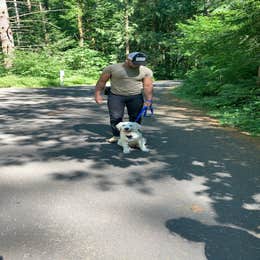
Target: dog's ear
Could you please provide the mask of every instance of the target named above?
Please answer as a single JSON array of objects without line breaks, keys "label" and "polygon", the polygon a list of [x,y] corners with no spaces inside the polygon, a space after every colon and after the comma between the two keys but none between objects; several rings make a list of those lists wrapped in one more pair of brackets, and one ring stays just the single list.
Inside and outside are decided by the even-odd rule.
[{"label": "dog's ear", "polygon": [[140,124],[135,122],[134,125],[134,127],[136,130],[140,130],[141,129],[141,125]]},{"label": "dog's ear", "polygon": [[121,122],[117,124],[116,127],[120,132],[123,122]]}]

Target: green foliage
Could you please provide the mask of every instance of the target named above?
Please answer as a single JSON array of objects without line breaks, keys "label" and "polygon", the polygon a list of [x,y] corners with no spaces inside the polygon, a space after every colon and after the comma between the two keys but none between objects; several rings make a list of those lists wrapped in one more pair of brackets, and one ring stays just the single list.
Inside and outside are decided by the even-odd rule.
[{"label": "green foliage", "polygon": [[190,82],[186,82],[183,86],[178,88],[173,91],[174,95],[180,98],[191,101],[195,105],[206,110],[209,115],[214,117],[218,119],[222,125],[227,126],[237,127],[244,131],[256,136],[260,136],[260,100],[259,98],[260,94],[259,90],[255,89],[254,85],[244,85],[244,87],[230,84],[231,85],[223,85],[221,90],[221,94],[216,96],[204,95],[203,96],[197,93],[195,93],[195,89],[198,89]]},{"label": "green foliage", "polygon": [[[52,48],[35,52],[30,51],[25,52],[23,51],[16,51],[14,61],[14,65],[11,69],[7,71],[2,68],[0,71],[0,75],[3,77],[0,86],[9,86],[9,81],[15,86],[24,86],[24,82],[28,82],[29,86],[37,86],[33,78],[40,80],[38,86],[46,86],[47,82],[51,86],[59,85],[59,76],[60,70],[65,70],[65,85],[71,84],[72,85],[93,84],[97,79],[101,71],[108,63],[112,62],[112,57],[104,57],[100,52],[86,48],[77,47],[77,48],[70,49],[64,52],[52,52]],[[17,83],[18,76],[21,76],[21,82]]]},{"label": "green foliage", "polygon": [[17,75],[27,76],[34,77],[43,77],[51,79],[55,79],[59,73],[60,69],[63,68],[64,64],[62,60],[59,56],[53,56],[44,51],[38,52],[21,52],[17,51],[15,56],[14,65],[10,72]]},{"label": "green foliage", "polygon": [[198,12],[200,12],[201,5],[204,1],[177,0],[175,1],[170,0],[158,1],[160,0],[152,1],[145,0],[137,2],[133,18],[137,25],[131,41],[132,49],[142,50],[148,54],[151,66],[157,79],[172,79],[181,74],[180,68],[181,68],[179,51],[176,47],[176,39],[178,35],[176,23],[185,21],[186,19],[191,18]]},{"label": "green foliage", "polygon": [[83,72],[86,75],[94,77],[98,77],[99,74],[102,68],[103,68],[111,61],[107,58],[102,57],[98,51],[92,50],[87,48],[83,48],[77,47],[79,48],[74,48],[69,50],[64,53],[64,62],[69,70],[79,70]]},{"label": "green foliage", "polygon": [[[183,66],[175,46],[176,36],[176,23],[183,21],[194,16],[194,14],[205,12],[204,0],[195,1],[187,0],[154,0],[150,1],[130,0],[65,0],[61,1],[57,0],[47,0],[49,1],[38,1],[33,6],[32,13],[21,18],[21,32],[15,34],[15,43],[18,48],[50,48],[54,51],[66,51],[75,47],[80,38],[79,19],[81,19],[82,31],[84,35],[84,45],[89,47],[90,49],[102,52],[104,56],[111,55],[121,61],[125,59],[126,41],[126,35],[128,35],[130,43],[130,51],[134,51],[139,50],[147,53],[149,58],[149,66],[153,68],[156,79],[172,78],[182,73]],[[26,3],[18,2],[20,14],[28,13]],[[12,1],[8,2],[10,8],[11,16],[15,17],[15,14]],[[39,13],[39,2],[49,12],[43,13]],[[126,14],[128,14],[129,27],[126,27]],[[210,0],[213,4],[218,0]]]},{"label": "green foliage", "polygon": [[[256,74],[256,69],[259,64],[260,50],[259,33],[260,27],[259,23],[260,9],[260,4],[256,1],[248,0],[244,2],[238,1],[234,1],[232,5],[228,8],[216,10],[211,16],[197,16],[195,20],[190,20],[185,24],[179,24],[179,28],[182,36],[177,39],[178,48],[184,56],[188,58],[192,68],[206,68],[214,73],[218,73],[219,77],[224,83],[251,77]],[[253,4],[254,13],[247,13]]]},{"label": "green foliage", "polygon": [[260,101],[255,100],[241,106],[236,108],[232,107],[228,107],[224,109],[216,110],[212,110],[209,114],[219,119],[223,126],[224,125],[237,127],[244,131],[246,131],[256,136],[260,136],[259,126],[260,124]]},{"label": "green foliage", "polygon": [[[12,74],[10,75],[2,76],[0,79],[0,88],[7,88],[11,87],[24,88],[30,88],[51,87],[58,87],[61,85],[58,77],[55,79],[51,79],[43,77],[35,77],[16,75]],[[71,72],[66,73],[66,74],[63,87],[69,86],[68,87],[74,86],[87,85],[92,85],[95,83],[96,79],[79,74],[76,72],[69,71]]]},{"label": "green foliage", "polygon": [[28,76],[24,76],[11,74],[11,75],[2,76],[0,79],[0,88],[6,88],[13,87],[26,88],[43,87],[58,86],[60,85],[58,79],[50,79],[42,77],[37,77],[33,76],[33,77]]},{"label": "green foliage", "polygon": [[209,16],[196,16],[195,19],[189,20],[185,23],[180,23],[178,26],[180,36],[177,40],[177,47],[189,65],[184,86],[177,92],[187,97],[195,102],[205,106],[225,124],[237,126],[256,134],[260,133],[260,122],[256,115],[260,109],[259,104],[259,86],[257,83],[257,70],[260,65],[260,39],[259,35],[260,27],[259,19],[260,15],[260,1],[250,0],[241,1],[235,0],[218,8]]}]

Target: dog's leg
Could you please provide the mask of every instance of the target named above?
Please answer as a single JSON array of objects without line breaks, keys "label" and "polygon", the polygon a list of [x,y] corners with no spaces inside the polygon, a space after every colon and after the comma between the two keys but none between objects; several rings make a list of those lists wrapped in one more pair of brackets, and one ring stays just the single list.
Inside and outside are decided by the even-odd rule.
[{"label": "dog's leg", "polygon": [[138,145],[139,143],[139,148],[142,150],[140,151],[149,152],[149,150],[146,146],[146,141],[143,137],[140,141],[139,139]]},{"label": "dog's leg", "polygon": [[119,139],[117,143],[117,144],[123,148],[123,153],[130,153],[130,148],[127,142],[126,143],[123,138],[123,140],[121,139]]},{"label": "dog's leg", "polygon": [[126,145],[122,145],[123,149],[123,153],[127,154],[130,153],[130,146],[129,148],[128,144],[124,144]]}]

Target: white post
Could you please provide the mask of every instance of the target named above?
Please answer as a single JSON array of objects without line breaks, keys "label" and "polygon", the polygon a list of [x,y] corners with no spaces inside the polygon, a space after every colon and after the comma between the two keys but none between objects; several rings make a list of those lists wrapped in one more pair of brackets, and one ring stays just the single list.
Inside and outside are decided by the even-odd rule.
[{"label": "white post", "polygon": [[62,86],[64,86],[64,81],[65,71],[64,70],[60,70],[60,86],[64,87]]}]

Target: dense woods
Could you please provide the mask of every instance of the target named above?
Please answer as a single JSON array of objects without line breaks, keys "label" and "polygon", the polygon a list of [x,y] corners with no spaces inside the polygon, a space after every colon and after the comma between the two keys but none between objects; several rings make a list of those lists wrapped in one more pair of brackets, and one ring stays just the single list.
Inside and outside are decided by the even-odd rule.
[{"label": "dense woods", "polygon": [[184,86],[176,91],[176,95],[196,101],[210,109],[214,115],[221,118],[224,123],[238,126],[253,133],[259,133],[259,115],[260,105],[259,96],[260,78],[260,2],[256,0],[174,0],[32,0],[1,0],[1,11],[7,6],[7,12],[0,17],[1,31],[2,53],[0,71],[1,79],[0,86],[52,86],[59,85],[59,70],[65,70],[65,85],[73,85],[93,83],[104,66],[109,63],[123,60],[127,52],[139,50],[147,53],[149,60],[149,65],[154,71],[155,79],[184,79]]}]

